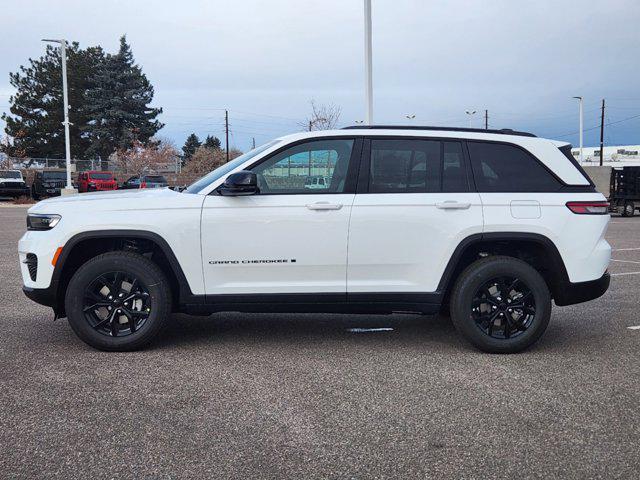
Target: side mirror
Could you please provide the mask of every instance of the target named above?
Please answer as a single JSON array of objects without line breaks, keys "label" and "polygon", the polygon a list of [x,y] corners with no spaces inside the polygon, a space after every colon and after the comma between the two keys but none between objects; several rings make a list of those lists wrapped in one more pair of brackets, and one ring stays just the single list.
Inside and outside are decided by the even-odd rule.
[{"label": "side mirror", "polygon": [[222,186],[218,188],[218,194],[225,196],[244,196],[257,194],[259,191],[257,184],[257,177],[254,172],[246,171],[241,171],[229,175]]}]

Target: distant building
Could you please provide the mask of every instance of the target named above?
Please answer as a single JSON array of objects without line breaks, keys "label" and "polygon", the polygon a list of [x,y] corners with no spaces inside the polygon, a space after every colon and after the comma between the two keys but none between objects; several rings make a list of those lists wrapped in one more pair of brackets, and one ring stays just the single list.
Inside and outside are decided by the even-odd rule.
[{"label": "distant building", "polygon": [[[625,145],[623,146],[605,146],[603,149],[603,164],[609,166],[615,167],[630,166],[640,166],[640,145]],[[583,165],[599,165],[600,161],[600,147],[583,147]],[[580,149],[575,147],[572,150],[572,155],[579,160],[580,156]]]}]

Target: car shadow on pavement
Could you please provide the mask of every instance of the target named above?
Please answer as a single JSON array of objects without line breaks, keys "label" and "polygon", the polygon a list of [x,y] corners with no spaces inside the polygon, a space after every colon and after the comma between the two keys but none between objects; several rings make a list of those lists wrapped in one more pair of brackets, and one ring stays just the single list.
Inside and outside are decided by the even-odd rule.
[{"label": "car shadow on pavement", "polygon": [[338,343],[352,341],[409,343],[423,346],[427,344],[453,346],[460,348],[463,343],[457,334],[449,318],[444,316],[411,315],[407,314],[385,315],[286,314],[263,314],[223,313],[204,317],[200,317],[177,314],[172,317],[168,326],[151,348],[171,348],[175,346],[189,344],[210,344],[234,342],[297,344],[308,342]]}]

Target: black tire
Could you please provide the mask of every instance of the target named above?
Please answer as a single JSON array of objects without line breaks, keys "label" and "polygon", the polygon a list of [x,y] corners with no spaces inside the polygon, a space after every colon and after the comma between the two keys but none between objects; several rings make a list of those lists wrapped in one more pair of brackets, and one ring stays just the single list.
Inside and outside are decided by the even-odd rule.
[{"label": "black tire", "polygon": [[[88,261],[79,268],[70,280],[65,297],[65,307],[69,324],[80,339],[92,347],[107,351],[132,351],[145,347],[157,336],[166,324],[171,314],[171,294],[170,287],[165,275],[156,264],[147,258],[135,253],[118,251],[102,254]],[[90,323],[96,317],[92,317],[96,312],[86,313],[87,291],[93,283],[104,276],[112,275],[117,272],[126,278],[135,278],[139,285],[144,285],[145,301],[151,307],[143,312],[133,311],[138,314],[145,314],[144,323],[136,328],[129,327],[123,336],[111,336]],[[121,281],[119,285],[119,290],[126,284]],[[113,321],[115,313],[108,314]],[[117,322],[117,329],[121,328],[121,322]],[[105,297],[104,302],[110,302]],[[125,292],[126,296],[132,292]]]},{"label": "black tire", "polygon": [[[548,327],[551,311],[551,297],[547,284],[540,274],[528,264],[516,258],[504,256],[491,256],[474,262],[460,274],[452,291],[450,304],[452,321],[460,334],[473,345],[483,351],[491,353],[516,353],[525,349],[537,341]],[[492,286],[493,291],[503,291],[508,290],[515,295],[509,294],[506,300],[500,296],[490,297],[492,304],[488,307],[487,295],[478,293],[481,291],[490,293],[485,287],[492,284],[494,279],[511,278],[516,280],[519,290],[529,292],[525,295],[510,286],[499,290]],[[514,313],[507,303],[522,301],[523,306],[525,296],[533,305],[533,315],[530,303]],[[496,332],[491,332],[499,323],[502,327]],[[502,338],[496,338],[490,334],[502,334]],[[481,302],[477,307],[473,307],[474,302]],[[487,321],[487,332],[482,328]],[[514,315],[520,314],[519,318],[514,319]],[[482,309],[489,309],[485,314]],[[496,313],[501,318],[495,318]]]},{"label": "black tire", "polygon": [[38,201],[40,200],[40,196],[37,194],[35,189],[33,187],[31,192],[33,200]]},{"label": "black tire", "polygon": [[622,216],[626,217],[630,217],[634,216],[635,212],[635,206],[634,202],[630,201],[628,201],[624,203],[623,211],[622,212]]}]

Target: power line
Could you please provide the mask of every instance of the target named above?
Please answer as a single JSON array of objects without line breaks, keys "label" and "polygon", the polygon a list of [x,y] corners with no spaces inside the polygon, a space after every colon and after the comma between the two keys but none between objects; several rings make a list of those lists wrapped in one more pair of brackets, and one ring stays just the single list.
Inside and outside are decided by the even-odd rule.
[{"label": "power line", "polygon": [[[619,120],[611,122],[605,123],[604,126],[608,126],[617,124],[634,119],[640,117],[640,114],[639,114]],[[555,135],[552,137],[557,138],[562,138],[580,133],[577,131],[561,135]],[[595,130],[600,128],[600,125],[596,125],[598,126],[588,128],[583,130],[584,131],[590,131]]]}]

